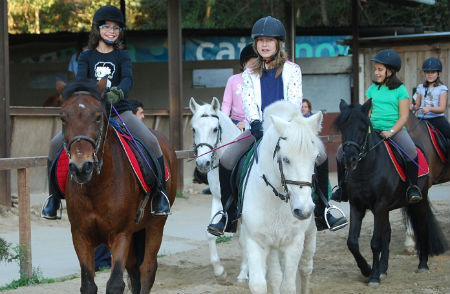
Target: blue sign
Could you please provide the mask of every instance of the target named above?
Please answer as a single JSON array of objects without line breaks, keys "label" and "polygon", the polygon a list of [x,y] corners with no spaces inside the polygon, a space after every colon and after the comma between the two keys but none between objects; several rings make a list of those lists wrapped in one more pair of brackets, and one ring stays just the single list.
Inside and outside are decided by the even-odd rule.
[{"label": "blue sign", "polygon": [[[253,41],[250,37],[210,37],[186,38],[182,40],[182,57],[183,61],[220,60],[239,60],[241,50],[249,43]],[[347,36],[296,36],[296,58],[326,57],[343,56],[349,56],[349,46],[339,45],[335,42]],[[127,48],[133,62],[167,62],[168,58],[168,45],[167,38],[162,36],[156,36],[137,39],[128,39]],[[24,59],[19,61],[19,63],[60,62],[65,62],[70,56],[74,49],[70,48]]]}]

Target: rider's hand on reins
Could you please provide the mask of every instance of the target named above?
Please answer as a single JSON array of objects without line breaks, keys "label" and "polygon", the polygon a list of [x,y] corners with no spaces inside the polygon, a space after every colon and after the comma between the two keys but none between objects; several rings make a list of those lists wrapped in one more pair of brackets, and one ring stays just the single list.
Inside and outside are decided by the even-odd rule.
[{"label": "rider's hand on reins", "polygon": [[120,100],[124,99],[124,94],[122,90],[117,88],[118,87],[111,87],[110,91],[105,95],[107,95],[107,99],[110,104],[114,104],[118,102]]}]

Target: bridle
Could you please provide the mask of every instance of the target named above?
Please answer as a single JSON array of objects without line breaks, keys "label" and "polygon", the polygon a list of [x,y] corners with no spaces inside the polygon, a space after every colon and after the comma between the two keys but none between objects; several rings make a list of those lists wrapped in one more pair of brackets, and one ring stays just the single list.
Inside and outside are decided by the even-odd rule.
[{"label": "bridle", "polygon": [[381,139],[375,144],[371,147],[369,149],[369,146],[368,139],[372,129],[370,125],[369,125],[362,145],[352,140],[347,140],[342,143],[342,149],[344,152],[344,148],[348,146],[355,146],[358,152],[358,162],[362,160],[368,153],[374,149],[386,139]]},{"label": "bridle", "polygon": [[[216,140],[213,146],[207,143],[202,142],[202,143],[195,144],[195,133],[193,142],[194,140],[193,148],[194,156],[198,156],[198,148],[202,146],[206,146],[207,147],[211,149],[209,150],[214,150],[222,140],[222,128],[220,124],[220,120],[218,116],[219,115],[211,114],[203,114],[199,117],[212,117],[217,119],[218,121],[218,129],[217,133]],[[211,155],[211,162],[214,163],[216,159],[216,153],[217,152],[213,151]],[[211,165],[211,170],[217,167],[218,166],[215,166]]]},{"label": "bridle", "polygon": [[[102,157],[98,160],[98,152],[102,142],[102,138],[104,127],[104,119],[105,114],[102,112],[102,117],[99,128],[97,133],[97,137],[95,141],[90,137],[85,135],[81,135],[75,136],[67,142],[64,138],[64,142],[63,146],[66,153],[69,159],[71,159],[71,155],[70,151],[71,145],[75,142],[79,142],[82,140],[89,142],[94,148],[93,156],[94,160],[94,164],[97,168],[97,174],[101,174],[100,173],[103,163],[103,159],[104,151],[102,153]],[[92,93],[85,91],[75,91],[72,96],[83,95],[88,95],[92,96]],[[63,137],[65,138],[64,133],[64,129],[63,127],[62,132]],[[103,141],[106,142],[106,134]],[[103,151],[105,144],[103,144]],[[108,124],[109,126],[109,119]]]},{"label": "bridle", "polygon": [[[312,188],[312,184],[311,182],[301,181],[290,180],[286,179],[285,175],[284,174],[282,160],[280,156],[278,156],[277,159],[278,166],[280,174],[281,185],[283,186],[284,192],[285,194],[280,193],[267,179],[267,178],[263,173],[262,177],[266,184],[266,185],[271,187],[275,196],[279,197],[282,201],[288,202],[290,198],[290,193],[288,189],[287,185],[296,185],[302,188],[306,186],[308,186]],[[286,137],[279,137],[273,153],[273,160],[275,157],[280,149],[280,141],[282,140],[286,140]]]}]

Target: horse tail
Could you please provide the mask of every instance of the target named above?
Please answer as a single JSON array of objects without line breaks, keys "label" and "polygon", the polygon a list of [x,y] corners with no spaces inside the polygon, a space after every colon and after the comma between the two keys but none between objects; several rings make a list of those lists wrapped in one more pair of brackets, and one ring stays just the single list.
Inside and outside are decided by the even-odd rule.
[{"label": "horse tail", "polygon": [[[428,256],[434,256],[442,254],[448,250],[449,246],[447,241],[432,210],[430,202],[424,199],[423,205],[425,209],[423,216],[425,215],[426,219],[427,227],[426,227],[428,239],[427,241],[428,249]],[[423,217],[412,217],[414,205],[407,207],[407,214],[413,225],[414,232],[416,244],[416,249],[420,252],[426,248],[420,248],[423,246],[419,239],[419,235],[417,231],[420,226],[417,222],[422,222]]]}]

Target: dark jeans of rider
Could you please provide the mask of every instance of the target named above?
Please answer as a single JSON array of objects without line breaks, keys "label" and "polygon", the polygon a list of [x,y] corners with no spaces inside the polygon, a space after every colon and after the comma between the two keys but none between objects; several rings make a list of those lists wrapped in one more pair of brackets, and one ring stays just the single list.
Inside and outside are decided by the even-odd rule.
[{"label": "dark jeans of rider", "polygon": [[449,123],[444,116],[441,116],[437,117],[426,119],[428,121],[437,129],[446,137],[450,140],[450,125]]}]

